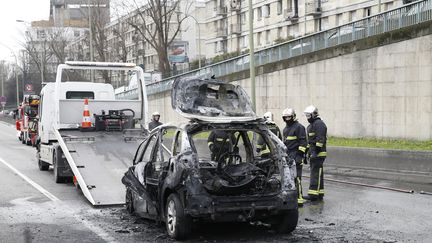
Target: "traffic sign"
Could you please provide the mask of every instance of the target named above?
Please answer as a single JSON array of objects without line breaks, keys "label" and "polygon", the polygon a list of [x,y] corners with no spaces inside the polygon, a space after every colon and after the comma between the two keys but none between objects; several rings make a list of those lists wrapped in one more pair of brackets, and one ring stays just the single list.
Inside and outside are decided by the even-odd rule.
[{"label": "traffic sign", "polygon": [[6,100],[7,102],[6,96],[0,96],[0,104],[4,107],[6,104]]},{"label": "traffic sign", "polygon": [[25,90],[26,92],[30,92],[33,91],[33,85],[31,84],[26,84],[25,86]]}]

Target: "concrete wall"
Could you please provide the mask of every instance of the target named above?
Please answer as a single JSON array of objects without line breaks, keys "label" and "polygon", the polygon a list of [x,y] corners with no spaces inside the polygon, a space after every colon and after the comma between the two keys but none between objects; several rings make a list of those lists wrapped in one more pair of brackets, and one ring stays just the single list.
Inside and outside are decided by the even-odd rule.
[{"label": "concrete wall", "polygon": [[[282,110],[287,107],[292,107],[296,109],[301,122],[307,124],[301,111],[308,105],[313,104],[318,107],[322,117],[328,125],[329,135],[343,137],[401,138],[405,139],[426,140],[432,139],[432,34],[432,26],[428,23],[425,27],[428,31],[425,35],[411,39],[395,42],[388,44],[388,39],[396,38],[396,34],[403,39],[412,38],[415,34],[401,32],[384,37],[376,37],[376,43],[368,39],[363,43],[354,43],[315,54],[258,68],[256,81],[257,93],[257,113],[262,114],[267,111],[273,112],[279,125],[283,126],[280,116]],[[161,112],[163,121],[169,120],[177,122],[182,120],[172,111],[169,91],[150,97],[150,111],[157,110]],[[242,85],[250,93],[250,82],[245,71],[243,74],[235,74],[224,78]],[[369,48],[374,45],[378,47]]]}]

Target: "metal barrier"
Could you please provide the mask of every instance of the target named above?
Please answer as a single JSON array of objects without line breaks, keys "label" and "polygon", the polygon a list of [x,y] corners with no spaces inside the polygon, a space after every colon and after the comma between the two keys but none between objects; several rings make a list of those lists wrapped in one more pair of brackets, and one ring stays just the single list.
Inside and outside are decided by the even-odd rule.
[{"label": "metal barrier", "polygon": [[[294,57],[358,40],[416,24],[432,20],[432,0],[422,0],[374,15],[343,25],[276,45],[257,51],[254,55],[256,66],[259,66],[284,60]],[[154,94],[170,90],[173,82],[175,78],[196,77],[210,77],[212,74],[218,77],[241,71],[249,70],[249,55],[247,54],[233,58],[198,69],[167,78],[161,81],[147,85],[147,94]]]}]

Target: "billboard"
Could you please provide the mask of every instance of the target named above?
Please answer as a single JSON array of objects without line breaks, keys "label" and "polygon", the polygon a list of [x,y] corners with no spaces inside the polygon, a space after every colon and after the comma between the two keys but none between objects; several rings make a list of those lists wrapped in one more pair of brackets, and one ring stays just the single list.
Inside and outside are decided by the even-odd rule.
[{"label": "billboard", "polygon": [[188,50],[188,42],[186,41],[174,41],[170,46],[168,49],[168,60],[172,63],[181,63],[188,62],[188,58],[187,54]]}]

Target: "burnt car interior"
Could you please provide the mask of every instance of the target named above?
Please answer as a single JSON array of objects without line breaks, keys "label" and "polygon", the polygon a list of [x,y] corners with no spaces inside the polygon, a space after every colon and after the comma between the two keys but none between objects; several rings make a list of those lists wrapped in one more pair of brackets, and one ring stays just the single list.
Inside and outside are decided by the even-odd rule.
[{"label": "burnt car interior", "polygon": [[[278,164],[271,155],[271,151],[265,154],[256,152],[257,142],[261,136],[259,132],[253,130],[243,129],[232,130],[228,129],[218,130],[220,135],[224,133],[225,137],[216,141],[212,144],[207,140],[215,130],[210,131],[206,130],[197,132],[192,135],[193,144],[198,156],[201,177],[204,186],[209,193],[219,195],[230,195],[253,194],[274,192],[280,189],[280,176],[275,176],[279,170]],[[266,143],[270,142],[263,139]],[[210,143],[213,147],[209,148]]]}]

